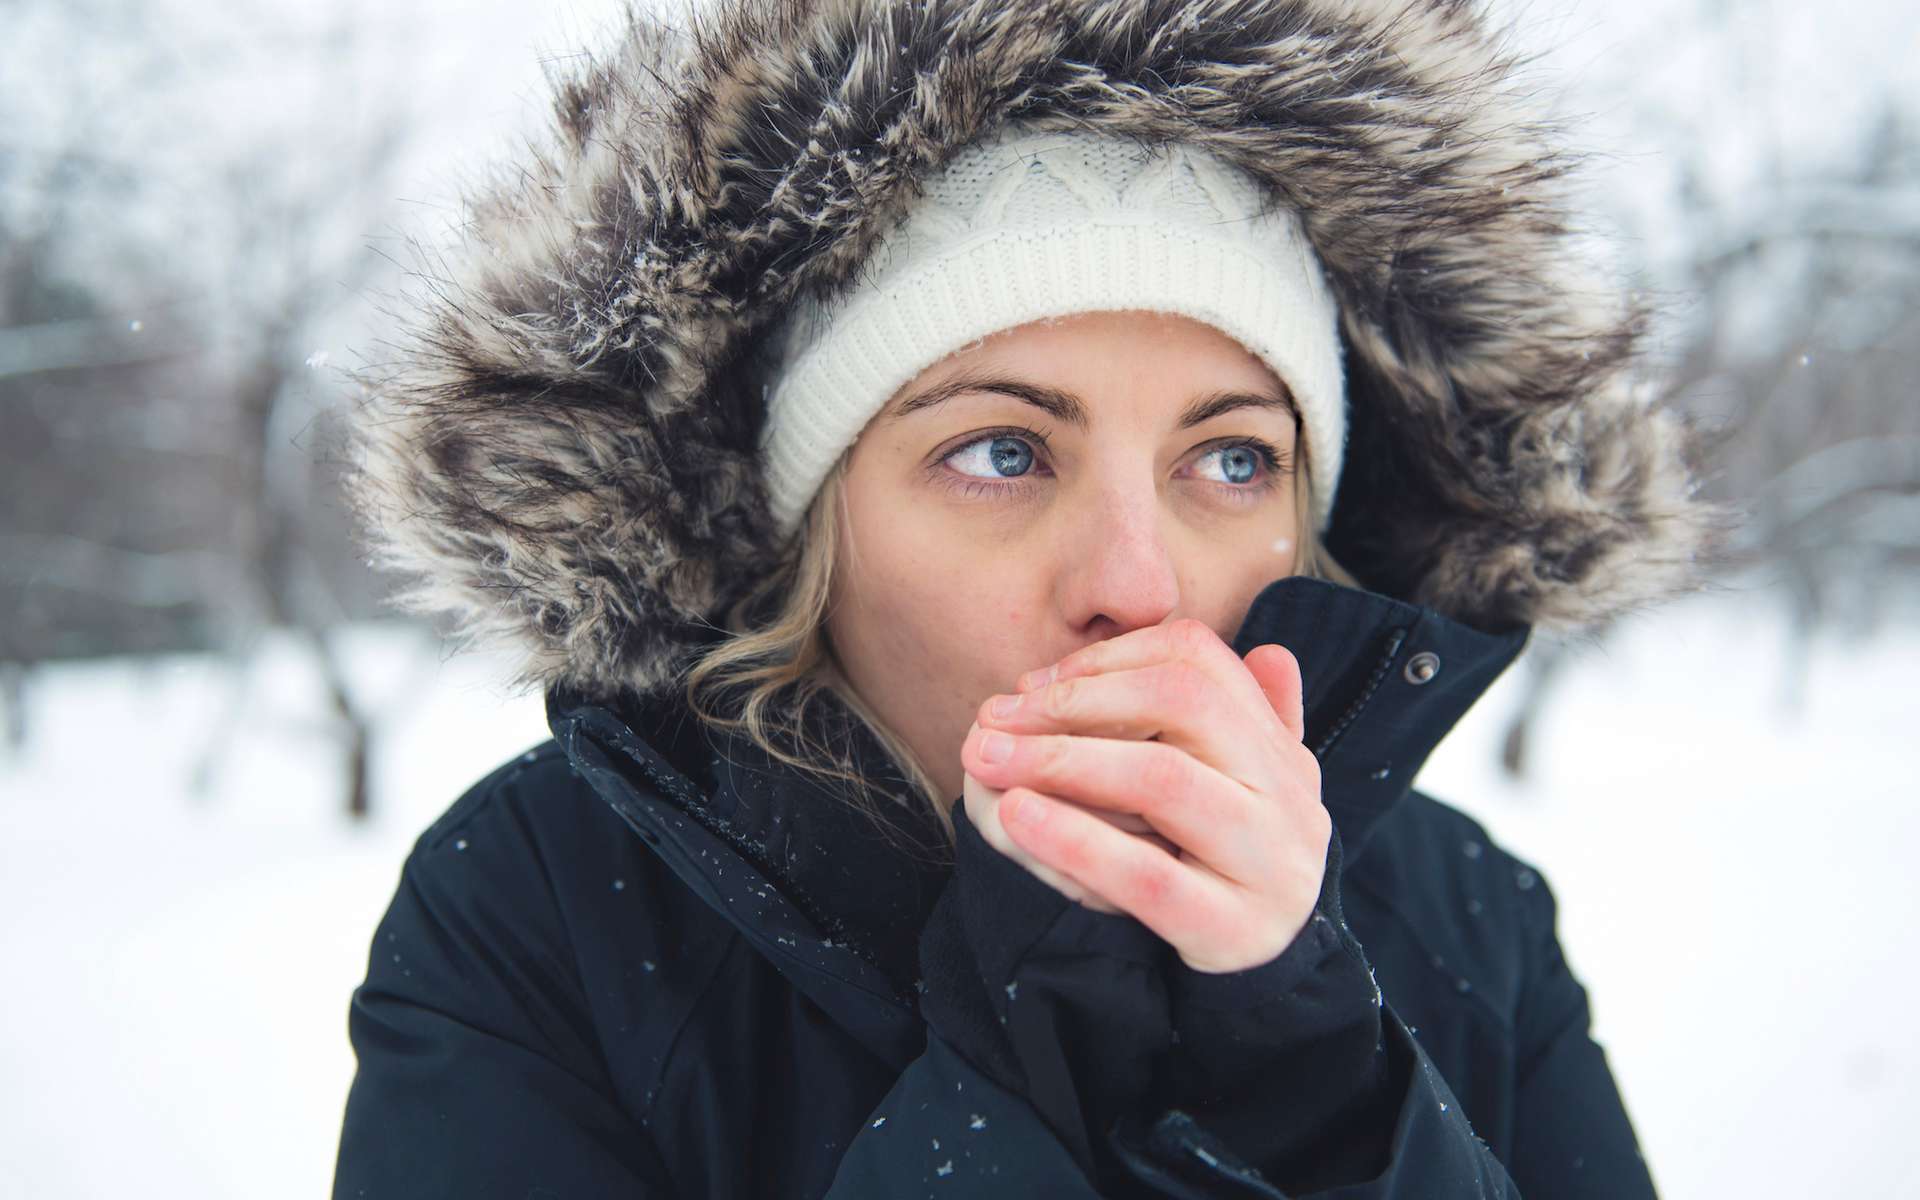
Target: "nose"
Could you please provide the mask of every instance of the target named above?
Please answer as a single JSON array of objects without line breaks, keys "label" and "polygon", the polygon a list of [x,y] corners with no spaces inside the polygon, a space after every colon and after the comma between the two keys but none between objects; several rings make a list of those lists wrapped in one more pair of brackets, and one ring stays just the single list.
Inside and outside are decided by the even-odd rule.
[{"label": "nose", "polygon": [[1163,532],[1161,506],[1151,482],[1138,487],[1101,489],[1069,523],[1068,546],[1061,557],[1060,598],[1063,612],[1071,628],[1085,631],[1093,641],[1165,621],[1179,605],[1179,579],[1174,558]]}]

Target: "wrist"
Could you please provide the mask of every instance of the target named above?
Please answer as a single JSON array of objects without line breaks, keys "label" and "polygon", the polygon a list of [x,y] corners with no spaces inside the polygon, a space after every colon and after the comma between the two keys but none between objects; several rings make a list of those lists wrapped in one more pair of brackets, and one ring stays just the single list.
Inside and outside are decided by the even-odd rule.
[{"label": "wrist", "polygon": [[1214,1013],[1248,1012],[1290,993],[1324,965],[1342,946],[1336,927],[1318,907],[1295,938],[1275,958],[1247,968],[1222,972],[1202,971],[1179,959],[1171,980],[1175,1012],[1197,1010]]}]

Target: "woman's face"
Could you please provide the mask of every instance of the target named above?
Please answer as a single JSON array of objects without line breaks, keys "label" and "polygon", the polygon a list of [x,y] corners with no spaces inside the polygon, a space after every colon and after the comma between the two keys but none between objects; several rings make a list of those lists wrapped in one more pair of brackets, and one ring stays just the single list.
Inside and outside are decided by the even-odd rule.
[{"label": "woman's face", "polygon": [[1296,423],[1288,393],[1275,374],[1229,335],[1203,323],[1165,312],[1086,312],[1001,331],[928,367],[895,394],[864,430],[850,452],[828,631],[838,659],[853,688],[908,742],[950,801],[963,791],[960,751],[978,706],[992,693],[1014,691],[1017,677],[1095,641],[1180,617],[1198,618],[1228,640],[1263,585],[1292,572],[1299,521],[1294,481]]}]

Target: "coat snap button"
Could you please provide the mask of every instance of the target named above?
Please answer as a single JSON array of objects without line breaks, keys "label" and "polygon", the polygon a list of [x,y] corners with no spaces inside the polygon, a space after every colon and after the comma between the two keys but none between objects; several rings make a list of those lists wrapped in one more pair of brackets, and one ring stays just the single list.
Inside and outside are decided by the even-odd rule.
[{"label": "coat snap button", "polygon": [[1410,683],[1417,686],[1426,684],[1436,675],[1440,667],[1440,657],[1431,651],[1423,651],[1411,657],[1404,670],[1404,678]]}]

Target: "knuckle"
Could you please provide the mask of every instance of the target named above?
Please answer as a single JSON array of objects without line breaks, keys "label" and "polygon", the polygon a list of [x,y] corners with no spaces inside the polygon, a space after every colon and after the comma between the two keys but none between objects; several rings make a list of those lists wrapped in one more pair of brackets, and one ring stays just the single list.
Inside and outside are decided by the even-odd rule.
[{"label": "knuckle", "polygon": [[1200,668],[1185,660],[1177,660],[1168,664],[1159,674],[1158,685],[1162,700],[1168,704],[1184,708],[1198,702],[1203,696],[1207,681],[1205,674]]},{"label": "knuckle", "polygon": [[1122,887],[1132,903],[1128,907],[1158,908],[1164,906],[1171,896],[1176,885],[1173,860],[1164,854],[1156,852],[1140,856],[1139,860],[1129,865],[1123,873]]},{"label": "knuckle", "polygon": [[1042,735],[1030,739],[1032,772],[1036,780],[1043,784],[1071,776],[1072,771],[1072,744],[1065,738],[1053,735]]},{"label": "knuckle", "polygon": [[1322,767],[1317,757],[1303,748],[1303,752],[1298,757],[1300,777],[1303,785],[1308,788],[1316,798],[1322,793]]},{"label": "knuckle", "polygon": [[1102,653],[1105,643],[1092,643],[1071,652],[1059,658],[1051,665],[1055,670],[1056,678],[1067,676],[1070,672],[1078,674],[1096,673],[1102,664]]},{"label": "knuckle", "polygon": [[1196,618],[1185,617],[1177,620],[1168,627],[1168,635],[1172,648],[1183,655],[1199,655],[1211,653],[1220,641],[1208,625]]},{"label": "knuckle", "polygon": [[1330,844],[1333,830],[1333,822],[1329,811],[1324,804],[1316,803],[1310,806],[1307,816],[1308,831],[1320,856],[1323,857]]},{"label": "knuckle", "polygon": [[1051,859],[1066,873],[1077,876],[1086,875],[1094,857],[1090,849],[1088,832],[1083,829],[1062,829],[1059,822],[1049,822],[1049,828],[1043,831],[1051,838],[1048,843]]},{"label": "knuckle", "polygon": [[1170,802],[1187,794],[1192,785],[1192,768],[1190,756],[1178,748],[1164,743],[1149,742],[1141,744],[1152,748],[1142,767],[1142,780],[1147,786],[1146,806],[1155,811],[1165,808]]},{"label": "knuckle", "polygon": [[1203,621],[1188,618],[1189,631],[1183,634],[1187,655],[1197,662],[1214,662],[1223,667],[1229,664],[1245,669],[1241,657],[1219,633]]},{"label": "knuckle", "polygon": [[1072,713],[1082,690],[1080,678],[1071,678],[1057,681],[1044,690],[1043,713],[1051,717],[1065,717]]}]

